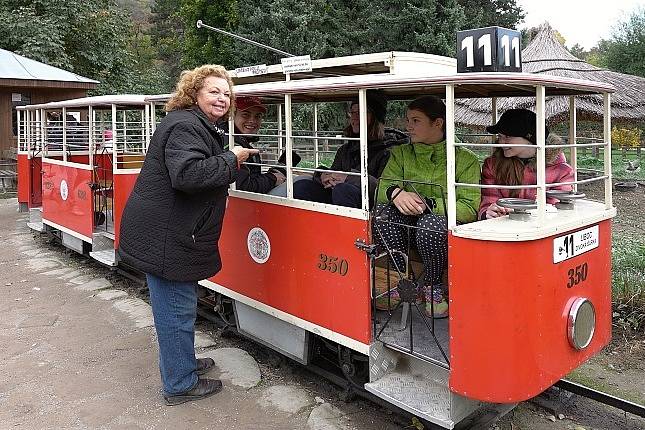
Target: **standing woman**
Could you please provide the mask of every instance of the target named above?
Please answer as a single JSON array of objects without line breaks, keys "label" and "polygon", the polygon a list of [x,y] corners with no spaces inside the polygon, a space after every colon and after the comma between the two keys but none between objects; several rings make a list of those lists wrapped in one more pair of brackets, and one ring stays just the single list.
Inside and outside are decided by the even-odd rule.
[{"label": "standing woman", "polygon": [[[442,191],[447,189],[447,151],[445,138],[446,109],[442,100],[433,96],[425,96],[416,99],[409,104],[406,116],[407,130],[410,134],[411,143],[395,147],[390,152],[390,158],[383,172],[379,187],[377,213],[382,212],[386,221],[376,221],[376,241],[393,251],[393,262],[400,272],[407,272],[405,257],[409,239],[417,249],[424,263],[423,291],[421,295],[426,306],[426,315],[438,318],[448,317],[447,286],[442,285],[442,277],[447,265],[447,225]],[[457,147],[455,153],[455,182],[478,184],[480,179],[480,167],[476,156],[465,147]],[[458,187],[456,194],[456,219],[461,223],[475,221],[480,201],[480,192],[478,188]],[[419,183],[404,182],[404,180],[423,182]]]},{"label": "standing woman", "polygon": [[236,146],[231,150],[224,150],[223,131],[215,123],[228,115],[233,98],[233,83],[223,66],[205,65],[182,73],[175,92],[164,108],[170,113],[159,124],[151,140],[145,161],[125,208],[121,222],[119,256],[124,263],[146,274],[159,346],[159,365],[166,404],[174,405],[207,397],[220,391],[222,387],[221,380],[199,379],[215,362],[209,358],[196,360],[194,350],[194,326],[196,315],[198,281],[216,274],[222,268],[218,247],[229,184],[237,180],[239,164],[259,151]]}]

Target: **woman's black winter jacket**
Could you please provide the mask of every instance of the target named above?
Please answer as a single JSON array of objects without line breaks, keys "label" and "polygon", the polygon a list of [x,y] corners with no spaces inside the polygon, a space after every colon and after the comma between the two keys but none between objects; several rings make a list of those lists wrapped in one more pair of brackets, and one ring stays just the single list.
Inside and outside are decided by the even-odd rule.
[{"label": "woman's black winter jacket", "polygon": [[119,258],[126,264],[144,272],[174,281],[195,281],[205,279],[217,273],[222,268],[218,247],[229,184],[236,180],[239,171],[236,156],[230,151],[224,151],[223,130],[209,122],[206,116],[195,106],[190,109],[170,112],[159,124],[151,140],[147,155],[135,185],[124,210],[120,228]]}]

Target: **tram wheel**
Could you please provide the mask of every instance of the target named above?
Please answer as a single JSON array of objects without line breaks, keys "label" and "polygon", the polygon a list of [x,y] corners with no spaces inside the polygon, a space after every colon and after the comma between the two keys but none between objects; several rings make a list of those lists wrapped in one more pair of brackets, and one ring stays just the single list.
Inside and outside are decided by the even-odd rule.
[{"label": "tram wheel", "polygon": [[338,356],[340,369],[351,386],[362,391],[364,390],[364,384],[369,381],[369,366],[368,357],[362,354],[360,354],[346,347],[339,346]]}]

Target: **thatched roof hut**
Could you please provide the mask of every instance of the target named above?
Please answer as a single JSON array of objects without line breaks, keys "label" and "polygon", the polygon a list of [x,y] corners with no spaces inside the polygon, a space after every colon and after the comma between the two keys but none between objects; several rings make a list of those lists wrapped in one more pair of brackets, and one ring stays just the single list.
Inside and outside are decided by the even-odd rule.
[{"label": "thatched roof hut", "polygon": [[[545,22],[536,36],[522,52],[523,72],[539,73],[611,83],[617,90],[611,95],[612,123],[645,123],[645,78],[605,70],[585,62],[571,54],[557,39],[554,30]],[[491,124],[491,103],[489,99],[461,99],[456,114],[458,122],[469,125],[483,126]],[[602,118],[603,110],[602,97],[598,95],[576,97],[577,113],[579,120]],[[545,109],[549,123],[559,122],[568,117],[569,101],[567,97],[547,97]],[[500,113],[512,107],[534,109],[534,98],[500,98],[497,104]]]}]

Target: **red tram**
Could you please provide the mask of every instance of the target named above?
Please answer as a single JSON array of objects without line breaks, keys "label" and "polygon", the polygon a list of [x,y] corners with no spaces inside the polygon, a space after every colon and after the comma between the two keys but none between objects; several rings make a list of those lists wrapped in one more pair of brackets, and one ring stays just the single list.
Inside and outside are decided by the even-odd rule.
[{"label": "red tram", "polygon": [[[537,395],[590,358],[609,342],[611,333],[611,219],[615,214],[611,197],[610,85],[553,76],[513,73],[481,73],[459,74],[441,67],[436,74],[369,74],[241,84],[236,86],[236,95],[261,97],[270,107],[274,128],[266,126],[261,135],[261,149],[268,154],[286,151],[286,197],[246,192],[231,187],[220,245],[223,271],[199,284],[212,291],[220,312],[229,314],[240,332],[306,365],[313,358],[314,344],[336,356],[349,380],[380,398],[449,429],[488,402],[515,403]],[[376,306],[376,300],[388,297],[403,281],[388,269],[388,256],[374,248],[367,182],[366,90],[381,89],[390,99],[404,101],[429,93],[445,100],[448,150],[446,196],[449,252],[447,280],[450,287],[450,319],[436,320],[403,303]],[[592,201],[575,192],[560,196],[561,206],[547,205],[548,186],[544,174],[538,174],[536,202],[517,202],[515,215],[457,225],[455,195],[458,187],[486,187],[455,182],[455,148],[465,146],[478,151],[495,146],[477,136],[456,133],[459,98],[490,98],[494,102],[510,96],[534,99],[537,117],[537,171],[545,169],[545,112],[553,97],[569,97],[571,111],[567,144],[574,167],[577,147],[596,146],[605,148],[604,169],[597,178],[571,181],[572,186],[595,180],[605,182],[605,201]],[[358,98],[362,126],[359,140],[362,162],[360,177],[363,207],[357,209],[293,199],[294,176],[313,174],[337,144],[348,139],[319,128],[317,112],[326,107],[342,104]],[[84,164],[63,151],[45,170],[43,184],[52,182],[51,190],[43,185],[43,223],[65,232],[73,229],[65,221],[88,215],[94,220],[96,211],[80,202],[71,205],[63,196],[61,180],[66,179],[68,197],[96,181],[91,174],[100,162],[87,153],[84,168],[72,175],[61,170],[69,164]],[[581,143],[576,128],[577,99],[600,98],[605,106],[603,143]],[[118,227],[119,201],[125,202],[137,170],[113,168],[110,180],[114,188],[113,225]],[[140,123],[143,137],[154,127],[155,107],[164,96],[148,98],[149,106],[140,108],[151,125]],[[295,167],[292,162],[292,149],[303,155],[303,163]],[[78,231],[83,240],[92,238],[93,230]],[[269,156],[262,168],[278,167]],[[111,165],[119,165],[116,151]],[[314,130],[302,130],[307,122]]]},{"label": "red tram", "polygon": [[149,105],[142,94],[91,97],[19,107],[22,134],[19,140],[19,203],[21,208],[30,210],[30,227],[36,230],[54,229],[60,232],[62,242],[68,247],[82,253],[89,251],[94,258],[110,266],[115,266],[115,227],[119,221],[118,215],[125,204],[131,188],[122,194],[122,183],[135,182],[150,136]]}]

